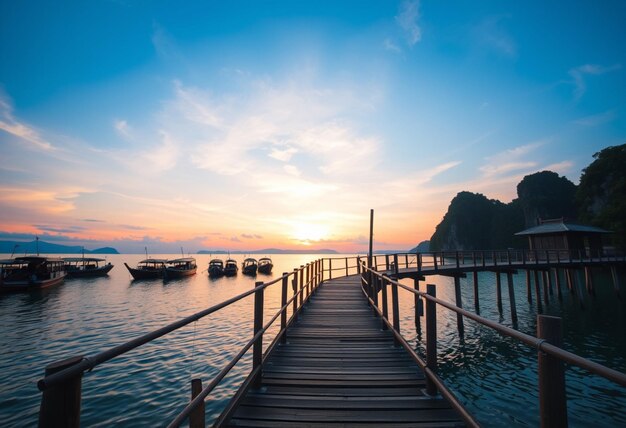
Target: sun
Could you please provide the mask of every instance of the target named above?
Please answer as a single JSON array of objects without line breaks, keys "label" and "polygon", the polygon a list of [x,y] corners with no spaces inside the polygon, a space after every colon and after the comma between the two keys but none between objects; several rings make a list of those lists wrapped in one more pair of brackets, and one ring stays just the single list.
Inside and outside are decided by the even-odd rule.
[{"label": "sun", "polygon": [[327,227],[319,224],[315,224],[303,222],[297,222],[292,225],[292,232],[291,234],[294,239],[297,240],[306,245],[310,245],[311,242],[320,241],[328,236],[328,231]]}]

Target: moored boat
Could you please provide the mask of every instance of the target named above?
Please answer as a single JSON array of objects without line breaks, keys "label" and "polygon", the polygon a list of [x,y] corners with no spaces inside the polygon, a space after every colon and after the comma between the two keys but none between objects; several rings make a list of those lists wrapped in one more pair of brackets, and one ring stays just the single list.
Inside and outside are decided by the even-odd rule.
[{"label": "moored boat", "polygon": [[259,273],[268,274],[270,274],[272,270],[273,266],[273,263],[270,257],[264,257],[259,259],[258,264],[258,268],[257,268]]},{"label": "moored boat", "polygon": [[238,273],[238,269],[239,269],[236,261],[230,258],[226,260],[224,268],[224,275],[228,277],[236,276]]},{"label": "moored boat", "polygon": [[166,279],[174,279],[189,276],[196,274],[197,268],[196,259],[191,257],[184,258],[180,258],[166,261],[165,270],[164,274]]},{"label": "moored boat", "polygon": [[69,278],[74,277],[92,277],[105,276],[115,266],[110,263],[107,263],[105,259],[99,258],[80,257],[76,258],[63,258],[66,271]]},{"label": "moored boat", "polygon": [[213,259],[209,261],[208,272],[209,277],[214,278],[218,278],[224,275],[224,264],[222,260],[220,259]]},{"label": "moored boat", "polygon": [[250,275],[252,276],[256,275],[257,271],[257,260],[253,258],[247,258],[243,261],[242,266],[242,273],[246,275]]},{"label": "moored boat", "polygon": [[62,282],[66,276],[63,259],[58,258],[54,258],[38,256],[24,256],[0,261],[0,292],[11,292],[28,291],[47,288]]},{"label": "moored boat", "polygon": [[123,263],[127,268],[134,279],[150,279],[161,278],[164,276],[165,264],[167,260],[163,259],[152,259],[148,258],[150,259],[145,259],[139,262],[136,268],[131,268],[127,263]]}]

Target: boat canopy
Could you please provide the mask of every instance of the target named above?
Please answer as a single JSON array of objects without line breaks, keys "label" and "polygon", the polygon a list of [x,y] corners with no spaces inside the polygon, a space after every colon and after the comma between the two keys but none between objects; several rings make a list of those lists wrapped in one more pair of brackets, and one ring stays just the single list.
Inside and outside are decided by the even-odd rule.
[{"label": "boat canopy", "polygon": [[66,262],[72,263],[79,262],[102,262],[106,261],[106,259],[100,258],[84,258],[80,257],[72,258],[74,257],[70,257],[68,258],[64,258],[62,259]]},{"label": "boat canopy", "polygon": [[138,263],[152,264],[150,263],[157,264],[163,264],[167,262],[167,260],[165,259],[146,259],[141,261]]}]

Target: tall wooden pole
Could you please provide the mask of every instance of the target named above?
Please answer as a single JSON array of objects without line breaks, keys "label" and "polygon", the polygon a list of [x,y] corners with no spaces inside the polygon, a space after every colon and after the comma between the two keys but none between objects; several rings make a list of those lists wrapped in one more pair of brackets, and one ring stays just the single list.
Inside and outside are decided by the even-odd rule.
[{"label": "tall wooden pole", "polygon": [[368,268],[372,268],[373,245],[373,229],[374,215],[374,211],[372,208],[370,211],[370,227],[369,242],[368,263]]}]

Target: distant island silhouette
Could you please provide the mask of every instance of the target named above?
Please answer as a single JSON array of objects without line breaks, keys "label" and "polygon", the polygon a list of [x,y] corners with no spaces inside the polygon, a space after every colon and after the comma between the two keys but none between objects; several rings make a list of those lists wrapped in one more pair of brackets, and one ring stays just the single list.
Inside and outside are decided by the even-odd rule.
[{"label": "distant island silhouette", "polygon": [[334,250],[328,249],[318,249],[296,250],[291,250],[272,248],[266,248],[268,249],[254,250],[201,250],[196,253],[199,254],[338,254],[338,252]]},{"label": "distant island silhouette", "polygon": [[50,243],[41,240],[37,241],[24,242],[22,241],[0,241],[0,253],[12,254],[15,249],[15,255],[17,256],[25,254],[34,254],[38,252],[44,254],[82,254],[84,250],[84,254],[120,254],[115,248],[109,247],[105,247],[92,250],[83,249],[83,246],[69,246]]}]

